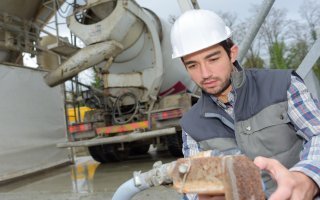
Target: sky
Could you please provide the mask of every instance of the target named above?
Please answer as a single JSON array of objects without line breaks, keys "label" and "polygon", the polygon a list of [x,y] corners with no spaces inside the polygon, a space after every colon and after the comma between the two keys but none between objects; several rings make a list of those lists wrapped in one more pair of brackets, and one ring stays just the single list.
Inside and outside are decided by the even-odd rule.
[{"label": "sky", "polygon": [[[229,12],[235,14],[239,17],[245,19],[250,16],[250,10],[252,7],[252,5],[261,5],[265,0],[198,0],[200,8],[212,10],[216,12]],[[178,4],[176,0],[136,0],[142,7],[146,7],[152,10],[156,13],[162,18],[167,19],[168,15],[172,15],[179,16],[180,10]],[[299,8],[304,0],[275,0],[273,7],[287,10],[289,19],[300,20]]]},{"label": "sky", "polygon": [[[260,5],[266,0],[198,0],[200,8],[212,10],[216,12],[224,12],[222,13],[228,12],[232,14],[236,14],[236,15],[240,20],[244,20],[249,18],[250,14],[250,9],[251,11],[253,5]],[[181,13],[177,0],[136,0],[140,5],[140,6],[148,8],[155,12],[158,16],[164,20],[168,20],[169,15],[179,16]],[[287,11],[287,15],[288,19],[300,20],[299,8],[302,4],[304,0],[275,0],[273,7],[280,9],[284,9]],[[35,59],[30,58],[30,56],[25,56],[25,61],[28,65],[36,67],[36,63]]]}]

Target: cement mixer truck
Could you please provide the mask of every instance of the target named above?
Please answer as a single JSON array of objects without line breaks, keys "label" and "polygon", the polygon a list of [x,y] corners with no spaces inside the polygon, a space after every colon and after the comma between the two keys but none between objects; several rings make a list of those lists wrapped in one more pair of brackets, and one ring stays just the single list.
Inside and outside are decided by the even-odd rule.
[{"label": "cement mixer truck", "polygon": [[150,144],[167,147],[173,156],[181,156],[181,130],[178,122],[183,113],[187,111],[198,98],[192,93],[197,89],[187,74],[180,60],[171,60],[171,49],[169,40],[170,24],[159,18],[153,11],[140,7],[134,0],[88,0],[86,5],[77,8],[67,19],[68,28],[87,45],[65,61],[56,69],[45,75],[45,81],[50,86],[55,86],[68,80],[87,68],[94,67],[103,78],[103,88],[91,88],[83,93],[84,102],[91,102],[89,106],[94,109],[85,113],[85,122],[69,126],[68,141],[57,145],[59,147],[70,147],[87,146],[92,157],[97,161],[103,163],[111,161],[125,160],[130,153],[140,154],[148,151]]}]

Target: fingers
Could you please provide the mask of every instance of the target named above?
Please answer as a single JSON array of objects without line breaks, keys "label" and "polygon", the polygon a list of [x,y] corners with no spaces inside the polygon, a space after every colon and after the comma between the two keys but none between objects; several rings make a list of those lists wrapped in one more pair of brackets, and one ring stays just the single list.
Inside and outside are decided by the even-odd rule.
[{"label": "fingers", "polygon": [[278,183],[279,176],[283,174],[281,173],[288,173],[288,170],[278,161],[277,160],[263,157],[258,157],[254,160],[254,164],[262,170],[265,170],[270,173],[270,174]]},{"label": "fingers", "polygon": [[260,156],[258,157],[256,157],[254,161],[254,165],[255,163],[260,169],[270,171],[276,168],[282,167],[284,168],[281,163],[274,159],[262,157]]},{"label": "fingers", "polygon": [[293,185],[292,179],[288,178],[291,177],[290,172],[278,161],[277,160],[263,157],[258,157],[254,160],[254,164],[260,168],[262,170],[266,170],[273,178],[277,183],[278,186],[275,192],[270,196],[269,200],[279,200],[290,199],[292,193]]},{"label": "fingers", "polygon": [[269,158],[262,157],[258,156],[260,157],[256,157],[254,160],[254,164],[260,168],[262,170],[264,170],[266,168],[267,162],[266,160]]},{"label": "fingers", "polygon": [[274,168],[270,163],[271,162],[270,159],[263,157],[256,157],[254,160],[254,164],[259,168],[261,169],[259,170],[265,170],[269,173],[270,173],[271,176],[274,177],[274,175],[272,171],[275,171],[271,169]]},{"label": "fingers", "polygon": [[269,200],[282,200],[291,199],[292,193],[292,189],[288,187],[287,187],[284,185],[278,185],[278,186],[275,192],[270,196]]}]

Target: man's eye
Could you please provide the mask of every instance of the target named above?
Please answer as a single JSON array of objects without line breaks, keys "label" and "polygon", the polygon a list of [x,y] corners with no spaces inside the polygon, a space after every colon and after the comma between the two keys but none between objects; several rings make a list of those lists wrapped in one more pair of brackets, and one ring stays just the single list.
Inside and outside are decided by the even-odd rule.
[{"label": "man's eye", "polygon": [[210,57],[209,62],[213,62],[219,59],[217,58],[211,58]]},{"label": "man's eye", "polygon": [[187,68],[190,69],[195,68],[196,65],[188,65]]}]

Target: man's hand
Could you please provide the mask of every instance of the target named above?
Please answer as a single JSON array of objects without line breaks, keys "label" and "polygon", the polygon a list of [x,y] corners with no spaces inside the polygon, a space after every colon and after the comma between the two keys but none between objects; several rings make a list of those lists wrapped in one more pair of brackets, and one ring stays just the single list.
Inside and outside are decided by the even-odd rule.
[{"label": "man's hand", "polygon": [[253,162],[262,170],[266,170],[273,178],[277,183],[277,188],[275,192],[270,196],[269,200],[312,200],[317,193],[319,188],[313,180],[301,172],[291,172],[286,168],[278,161],[274,159],[267,158],[261,157],[257,157]]}]

